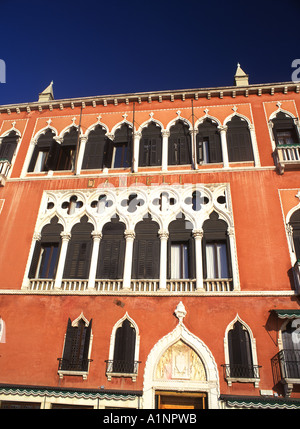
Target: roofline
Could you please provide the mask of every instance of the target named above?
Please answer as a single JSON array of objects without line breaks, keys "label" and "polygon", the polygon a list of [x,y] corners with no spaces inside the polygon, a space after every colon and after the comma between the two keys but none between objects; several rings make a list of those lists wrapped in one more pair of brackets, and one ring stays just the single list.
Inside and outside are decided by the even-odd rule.
[{"label": "roofline", "polygon": [[32,102],[0,105],[0,113],[8,113],[26,111],[37,110],[41,111],[45,109],[53,110],[57,108],[62,109],[65,107],[69,107],[73,108],[79,106],[85,107],[91,104],[94,108],[97,105],[107,106],[109,104],[117,105],[121,103],[129,104],[131,102],[135,102],[139,103],[147,101],[161,101],[166,100],[173,101],[176,99],[194,99],[205,98],[209,99],[215,97],[222,98],[226,96],[235,97],[241,95],[248,96],[256,93],[256,95],[281,93],[285,94],[289,92],[300,93],[300,82],[290,82],[285,82],[258,84],[254,84],[242,86],[230,86],[203,88],[156,91],[152,91],[133,93],[116,94],[81,97],[62,99],[56,99],[48,101],[38,102],[40,101]]}]

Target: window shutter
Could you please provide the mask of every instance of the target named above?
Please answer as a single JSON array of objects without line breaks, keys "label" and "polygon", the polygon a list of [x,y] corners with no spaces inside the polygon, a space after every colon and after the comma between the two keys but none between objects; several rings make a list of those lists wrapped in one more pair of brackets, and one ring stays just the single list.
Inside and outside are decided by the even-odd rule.
[{"label": "window shutter", "polygon": [[60,149],[60,144],[54,140],[53,141],[50,148],[49,153],[47,160],[46,166],[47,170],[55,170],[57,169],[57,165]]},{"label": "window shutter", "polygon": [[115,337],[113,364],[113,372],[121,372],[132,373],[134,370],[134,360],[135,348],[136,334],[135,329],[131,326],[130,322],[126,319],[121,326],[117,329]]},{"label": "window shutter", "polygon": [[231,120],[228,126],[227,136],[228,154],[230,162],[234,162],[251,161],[254,159],[250,134],[247,124],[239,119],[236,118]]},{"label": "window shutter", "polygon": [[41,241],[36,241],[31,264],[29,271],[29,275],[27,276],[32,279],[36,277],[36,273],[40,255],[41,251]]},{"label": "window shutter", "polygon": [[69,369],[69,365],[71,361],[74,332],[74,328],[73,328],[71,323],[71,319],[69,317],[68,321],[66,333],[64,346],[63,357],[61,368],[63,370],[67,370]]},{"label": "window shutter", "polygon": [[85,328],[85,337],[83,355],[82,366],[82,370],[85,371],[89,370],[88,369],[88,360],[90,344],[91,333],[92,323],[92,318],[89,323],[89,326]]},{"label": "window shutter", "polygon": [[80,241],[71,240],[69,243],[64,274],[64,278],[77,279],[87,279],[88,277],[90,263],[91,243],[92,242],[84,240]]},{"label": "window shutter", "polygon": [[10,162],[11,162],[17,145],[16,137],[14,138],[13,138],[9,136],[5,138],[4,138],[0,147],[0,159],[4,159]]},{"label": "window shutter", "polygon": [[217,163],[222,162],[222,158],[221,145],[220,138],[219,134],[215,133],[209,135],[209,152],[210,162],[213,163]]},{"label": "window shutter", "polygon": [[39,149],[38,145],[35,145],[31,159],[29,164],[28,171],[29,172],[33,172],[34,170],[34,169],[37,159],[39,151]]}]

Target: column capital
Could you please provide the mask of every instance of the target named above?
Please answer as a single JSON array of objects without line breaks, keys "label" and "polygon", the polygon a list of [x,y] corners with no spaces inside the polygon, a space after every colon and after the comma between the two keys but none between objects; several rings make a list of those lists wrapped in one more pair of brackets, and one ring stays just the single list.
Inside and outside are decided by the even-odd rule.
[{"label": "column capital", "polygon": [[100,232],[94,231],[91,233],[93,240],[93,241],[100,240],[101,240],[102,236],[102,233]]},{"label": "column capital", "polygon": [[135,232],[132,230],[126,230],[125,229],[124,234],[126,240],[128,239],[132,239],[132,241],[135,237]]},{"label": "column capital", "polygon": [[162,137],[169,137],[170,135],[170,131],[168,130],[163,130],[162,133]]},{"label": "column capital", "polygon": [[226,132],[228,128],[226,125],[221,125],[216,128],[221,132]]},{"label": "column capital", "polygon": [[199,229],[197,230],[193,230],[192,233],[193,238],[197,239],[200,238],[202,239],[203,237],[203,229]]},{"label": "column capital", "polygon": [[33,239],[36,241],[40,241],[42,237],[41,233],[39,232],[34,232]]},{"label": "column capital", "polygon": [[60,237],[61,236],[63,241],[69,241],[71,238],[71,233],[69,232],[64,232],[64,231],[60,233]]},{"label": "column capital", "polygon": [[169,237],[169,232],[167,231],[160,230],[159,229],[158,234],[161,240],[162,239],[166,239],[166,241]]},{"label": "column capital", "polygon": [[227,234],[231,237],[235,236],[234,235],[234,227],[228,227],[227,232]]}]

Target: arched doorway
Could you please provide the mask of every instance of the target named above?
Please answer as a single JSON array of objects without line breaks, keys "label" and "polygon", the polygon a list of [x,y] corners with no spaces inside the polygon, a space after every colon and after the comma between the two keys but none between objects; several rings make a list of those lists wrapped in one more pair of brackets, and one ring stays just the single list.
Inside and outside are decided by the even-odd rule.
[{"label": "arched doorway", "polygon": [[144,378],[144,382],[143,407],[149,409],[159,408],[178,409],[200,409],[207,408],[214,409],[219,408],[218,398],[219,396],[219,377],[216,363],[210,351],[204,343],[187,329],[183,323],[183,319],[186,313],[185,308],[180,301],[175,311],[175,315],[179,318],[179,322],[175,329],[157,342],[152,349],[148,356],[145,367]]}]

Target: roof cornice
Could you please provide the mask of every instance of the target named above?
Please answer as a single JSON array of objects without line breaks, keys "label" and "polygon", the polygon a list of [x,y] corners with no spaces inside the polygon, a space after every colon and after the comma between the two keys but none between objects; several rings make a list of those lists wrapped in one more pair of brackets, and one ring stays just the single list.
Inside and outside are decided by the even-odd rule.
[{"label": "roof cornice", "polygon": [[134,93],[116,94],[96,96],[81,97],[64,99],[56,99],[44,102],[32,102],[13,104],[9,104],[0,106],[0,113],[9,113],[27,111],[27,112],[60,109],[68,107],[74,108],[80,106],[84,107],[91,106],[96,107],[97,105],[106,106],[110,104],[118,105],[119,104],[128,104],[134,102],[139,103],[157,101],[161,102],[166,100],[170,101],[192,99],[197,100],[201,98],[211,99],[215,97],[221,99],[225,97],[229,97],[234,98],[238,96],[243,96],[247,97],[251,95],[255,95],[260,96],[264,94],[286,94],[290,92],[300,93],[300,83],[287,82],[278,83],[256,84],[241,86],[230,86],[206,88],[186,89],[162,91],[153,91]]}]

